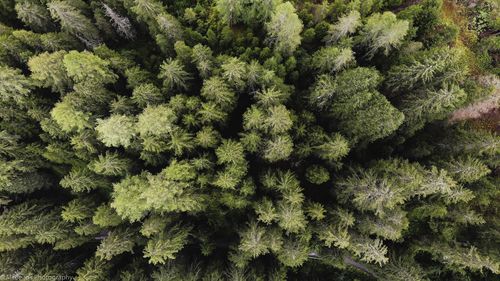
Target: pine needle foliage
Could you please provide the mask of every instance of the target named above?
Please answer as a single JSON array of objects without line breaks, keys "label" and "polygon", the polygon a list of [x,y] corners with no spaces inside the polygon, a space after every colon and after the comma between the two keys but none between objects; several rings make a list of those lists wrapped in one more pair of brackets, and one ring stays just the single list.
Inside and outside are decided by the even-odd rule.
[{"label": "pine needle foliage", "polygon": [[[489,0],[461,1],[344,0],[326,1],[249,0],[190,1],[136,0],[0,0],[0,279],[39,280],[209,281],[242,280],[345,280],[370,281],[499,280],[500,269],[498,201],[500,139],[498,135],[496,104],[498,93],[498,6]],[[466,118],[459,118],[464,111],[475,111]]]}]

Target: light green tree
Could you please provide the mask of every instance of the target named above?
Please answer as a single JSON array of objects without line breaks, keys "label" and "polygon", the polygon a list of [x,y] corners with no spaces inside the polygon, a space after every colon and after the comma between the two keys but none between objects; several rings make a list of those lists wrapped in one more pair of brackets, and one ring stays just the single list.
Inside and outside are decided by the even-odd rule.
[{"label": "light green tree", "polygon": [[150,264],[165,264],[169,260],[175,259],[175,254],[181,250],[188,242],[190,228],[178,225],[175,225],[165,230],[149,239],[147,244],[144,250],[144,257],[148,259]]},{"label": "light green tree", "polygon": [[353,51],[348,48],[341,49],[334,47],[324,47],[314,53],[312,61],[312,66],[322,73],[333,73],[344,69],[355,64],[355,60]]},{"label": "light green tree", "polygon": [[118,77],[110,68],[110,63],[87,51],[80,52],[76,51],[69,51],[64,57],[63,62],[69,77],[73,79],[76,83],[95,84],[106,84],[115,82]]},{"label": "light green tree", "polygon": [[22,74],[20,70],[4,66],[0,66],[0,101],[4,102],[8,102],[12,101],[18,104],[23,104],[28,96],[31,90],[32,82]]},{"label": "light green tree", "polygon": [[52,53],[45,52],[35,56],[31,57],[28,62],[29,67],[31,72],[31,77],[36,80],[44,87],[50,87],[54,92],[63,93],[72,85],[72,81],[69,78],[66,72],[66,69],[63,62],[64,56],[68,53],[65,51],[59,51]]},{"label": "light green tree", "polygon": [[77,110],[67,101],[63,100],[63,101],[56,103],[50,113],[53,120],[60,126],[61,130],[67,132],[76,131],[78,132],[83,130],[83,129],[91,127],[91,123],[90,119],[91,115],[90,113],[84,112]]},{"label": "light green tree", "polygon": [[187,89],[188,85],[187,82],[191,77],[189,73],[185,71],[180,61],[176,60],[169,59],[164,61],[160,67],[160,71],[157,78],[163,79],[163,85],[167,90],[171,90],[175,88]]},{"label": "light green tree", "polygon": [[122,115],[113,115],[108,118],[104,119],[98,119],[96,128],[97,135],[99,140],[103,142],[106,146],[111,147],[120,147],[118,146],[128,147],[132,144],[132,140],[136,134],[135,121],[133,117]]},{"label": "light green tree", "polygon": [[278,51],[285,54],[292,54],[301,42],[301,38],[300,34],[302,31],[303,25],[297,14],[293,5],[289,2],[284,2],[284,3],[277,5],[271,16],[270,21],[266,24],[267,32],[267,39],[275,48]]},{"label": "light green tree", "polygon": [[395,14],[391,12],[385,12],[382,14],[376,13],[370,16],[363,27],[360,35],[362,39],[363,44],[369,48],[367,55],[371,59],[377,52],[382,51],[384,55],[388,55],[390,51],[399,47],[402,43],[405,36],[406,36],[409,29],[409,22],[404,20],[398,20]]},{"label": "light green tree", "polygon": [[327,45],[331,45],[351,34],[355,33],[358,28],[361,24],[361,16],[359,12],[353,9],[352,11],[345,15],[339,18],[338,22],[330,27],[327,34],[323,40]]}]

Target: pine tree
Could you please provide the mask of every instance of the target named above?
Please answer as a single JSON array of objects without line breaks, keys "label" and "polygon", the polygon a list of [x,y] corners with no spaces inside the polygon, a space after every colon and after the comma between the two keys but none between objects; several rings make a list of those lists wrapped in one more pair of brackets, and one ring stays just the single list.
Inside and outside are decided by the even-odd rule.
[{"label": "pine tree", "polygon": [[279,105],[268,108],[268,115],[264,121],[264,125],[269,131],[272,135],[283,133],[287,131],[291,128],[292,124],[291,114],[284,105]]},{"label": "pine tree", "polygon": [[72,81],[68,77],[63,61],[64,57],[67,53],[66,51],[57,51],[59,52],[49,53],[46,52],[30,58],[28,65],[30,69],[31,73],[31,77],[35,80],[39,81],[43,87],[49,87],[55,92],[63,93],[72,85]]},{"label": "pine tree", "polygon": [[[203,81],[203,86],[200,93],[202,97],[206,98],[206,99],[219,105],[223,108],[231,108],[235,105],[236,95],[221,78],[215,76]],[[228,72],[228,80],[234,80],[238,79],[241,74],[235,75],[230,75],[230,77]]]},{"label": "pine tree", "polygon": [[308,167],[306,171],[306,177],[308,181],[314,184],[322,184],[326,182],[330,179],[330,175],[328,171],[328,170],[321,166],[317,165],[313,165],[313,166]]},{"label": "pine tree", "polygon": [[102,42],[100,37],[99,32],[94,26],[91,21],[76,8],[69,3],[65,1],[50,1],[47,5],[51,15],[53,19],[59,22],[62,28],[76,37],[80,40],[86,45],[90,47],[95,47]]},{"label": "pine tree", "polygon": [[133,117],[122,115],[113,115],[106,119],[98,119],[96,129],[98,136],[99,140],[103,142],[106,146],[111,147],[117,147],[121,146],[126,147],[131,146],[132,140],[136,133],[135,130],[135,121]]},{"label": "pine tree", "polygon": [[2,231],[0,231],[0,249],[3,251],[13,250],[25,248],[35,243],[43,244],[47,243],[52,244],[59,240],[64,239],[70,229],[68,225],[60,219],[60,215],[57,209],[52,209],[50,203],[38,201],[27,201],[20,204],[8,207],[0,216],[0,224],[2,227]]},{"label": "pine tree", "polygon": [[132,252],[135,244],[135,230],[126,228],[124,229],[119,228],[111,231],[108,234],[100,243],[96,250],[96,256],[102,259],[107,260],[111,260],[113,257],[126,252]]},{"label": "pine tree", "polygon": [[139,106],[143,108],[147,107],[147,105],[156,105],[162,103],[165,99],[158,87],[151,83],[144,83],[146,84],[141,84],[134,88],[132,95],[132,100]]},{"label": "pine tree", "polygon": [[490,173],[489,168],[477,158],[473,158],[469,156],[469,157],[458,159],[454,159],[444,164],[446,170],[455,178],[460,182],[467,183],[473,182],[481,178]]},{"label": "pine tree", "polygon": [[238,89],[242,89],[246,84],[245,79],[247,69],[247,65],[236,57],[231,57],[224,61],[224,62],[221,66],[222,72],[222,76],[226,81],[228,83],[234,87]]},{"label": "pine tree", "polygon": [[32,86],[32,82],[22,74],[20,70],[2,66],[0,68],[0,101],[5,102],[9,102],[11,101],[18,104],[24,104]]},{"label": "pine tree", "polygon": [[150,264],[165,264],[169,260],[175,258],[174,254],[181,250],[187,243],[187,239],[189,234],[190,228],[177,225],[175,225],[149,239],[147,244],[144,250],[144,257],[149,259]]},{"label": "pine tree", "polygon": [[319,72],[324,73],[332,73],[343,70],[345,68],[347,68],[355,62],[354,54],[351,50],[347,48],[343,49],[339,49],[335,47],[327,47],[319,49],[313,56],[312,64]]},{"label": "pine tree", "polygon": [[183,67],[178,60],[167,60],[162,63],[158,77],[159,78],[163,79],[163,83],[164,87],[168,90],[175,89],[173,88],[187,89],[187,82],[190,78],[189,73],[185,71]]},{"label": "pine tree", "polygon": [[59,182],[62,187],[70,189],[75,192],[88,192],[98,188],[102,188],[107,186],[108,182],[103,178],[93,173],[89,170],[85,168],[75,168],[70,172]]},{"label": "pine tree", "polygon": [[18,18],[22,20],[25,24],[29,25],[32,29],[36,31],[47,32],[53,29],[54,25],[51,21],[51,17],[49,12],[45,6],[29,1],[23,1],[25,2],[16,3],[15,8]]},{"label": "pine tree", "polygon": [[106,154],[102,154],[98,156],[98,158],[89,163],[88,167],[94,172],[101,175],[110,176],[121,176],[127,174],[131,168],[132,164],[130,160],[126,158],[122,157],[117,153],[107,151]]},{"label": "pine tree", "polygon": [[361,24],[360,16],[361,18],[360,12],[353,10],[344,16],[340,17],[337,23],[333,25],[331,25],[329,29],[327,34],[323,40],[327,45],[331,45],[351,34],[353,34]]},{"label": "pine tree", "polygon": [[404,20],[398,20],[395,14],[389,12],[385,12],[382,14],[375,13],[367,19],[366,23],[363,27],[360,35],[362,38],[362,42],[370,48],[367,55],[370,58],[374,56],[376,52],[381,51],[387,56],[391,50],[399,47],[407,33],[409,28],[409,23]]},{"label": "pine tree", "polygon": [[103,204],[96,208],[95,212],[92,218],[93,225],[94,224],[104,228],[105,227],[110,227],[117,226],[123,223],[122,219],[118,215],[115,210],[111,208],[112,207],[106,204]]},{"label": "pine tree", "polygon": [[141,174],[133,176],[128,176],[121,181],[113,185],[113,200],[111,203],[111,207],[115,209],[119,216],[124,219],[127,219],[133,222],[138,221],[146,214],[147,209],[146,200],[140,196],[142,190],[144,190],[148,185],[147,176],[146,172]]},{"label": "pine tree", "polygon": [[160,136],[168,134],[172,132],[174,128],[177,117],[172,109],[164,105],[157,106],[148,106],[138,117],[137,125],[139,129],[138,130],[139,135],[144,136],[144,137],[149,135],[156,136]]},{"label": "pine tree", "polygon": [[466,97],[466,93],[457,85],[444,85],[440,88],[426,90],[418,95],[410,95],[402,101],[399,107],[405,115],[405,123],[412,131],[420,129],[427,122],[445,118],[450,113],[460,105],[461,105]]},{"label": "pine tree", "polygon": [[216,3],[216,8],[221,17],[224,22],[230,25],[232,25],[238,22],[240,17],[242,16],[244,7],[243,6],[243,1],[239,0],[217,0]]},{"label": "pine tree", "polygon": [[444,47],[442,48],[436,48],[426,51],[422,51],[406,59],[402,64],[396,65],[389,71],[386,83],[393,91],[414,89],[416,87],[435,86],[439,86],[443,84],[451,84],[455,82],[460,82],[468,72],[467,66],[464,66],[464,54],[462,49],[458,48],[452,48]]},{"label": "pine tree", "polygon": [[109,62],[98,57],[87,51],[81,52],[71,51],[65,55],[63,60],[68,76],[73,79],[76,83],[103,84],[116,82],[117,75],[112,72],[109,66]]},{"label": "pine tree", "polygon": [[342,132],[356,142],[362,139],[366,142],[370,142],[388,136],[393,132],[403,123],[404,117],[403,113],[399,112],[386,98],[375,90],[376,87],[381,80],[380,75],[377,71],[372,69],[359,67],[342,72],[334,78],[329,75],[320,75],[311,90],[310,98],[310,103],[320,109],[330,109],[331,115],[340,121],[340,128]]},{"label": "pine tree", "polygon": [[105,279],[109,277],[109,271],[111,268],[111,264],[94,257],[92,257],[85,261],[84,265],[76,271],[77,275],[75,280],[82,281],[90,280],[94,281]]},{"label": "pine tree", "polygon": [[163,12],[163,13],[158,14],[155,19],[160,31],[170,40],[174,42],[182,38],[182,28],[180,24],[175,17],[167,13]]},{"label": "pine tree", "polygon": [[83,112],[75,109],[69,102],[65,101],[57,102],[50,113],[53,120],[59,125],[60,129],[66,132],[76,131],[78,132],[83,130],[83,129],[91,127],[91,123],[90,120],[91,114],[87,112]]},{"label": "pine tree", "polygon": [[292,153],[293,149],[293,143],[291,139],[288,135],[278,135],[268,140],[264,145],[263,158],[270,162],[274,162],[288,159]]},{"label": "pine tree", "polygon": [[301,42],[301,38],[300,34],[303,28],[303,24],[295,12],[295,9],[290,2],[284,2],[284,3],[277,5],[269,21],[266,25],[268,35],[267,39],[275,48],[278,51],[285,54],[292,54]]},{"label": "pine tree", "polygon": [[214,67],[213,58],[213,54],[212,50],[208,47],[201,44],[196,44],[192,49],[192,62],[194,62],[199,73],[201,77],[206,78],[212,73]]}]

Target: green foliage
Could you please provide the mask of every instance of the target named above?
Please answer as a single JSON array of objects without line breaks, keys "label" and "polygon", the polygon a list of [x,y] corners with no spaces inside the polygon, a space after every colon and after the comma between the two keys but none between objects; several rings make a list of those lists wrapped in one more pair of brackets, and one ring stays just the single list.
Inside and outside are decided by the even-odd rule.
[{"label": "green foliage", "polygon": [[95,189],[105,187],[107,186],[107,181],[104,179],[93,173],[89,170],[85,168],[75,168],[69,173],[60,181],[60,185],[65,188],[68,188],[76,192],[88,192]]},{"label": "green foliage", "polygon": [[0,216],[0,224],[2,227],[0,233],[0,249],[2,252],[24,248],[36,243],[43,244],[54,244],[56,241],[64,239],[70,230],[65,222],[61,220],[58,210],[54,209],[50,210],[51,205],[47,203],[34,201],[27,201],[20,204],[8,207]]},{"label": "green foliage", "polygon": [[100,205],[96,210],[92,218],[92,222],[97,225],[101,227],[117,226],[118,225],[122,223],[122,221],[120,217],[109,205]]},{"label": "green foliage", "polygon": [[73,2],[61,1],[52,1],[47,4],[47,6],[53,19],[60,23],[61,27],[66,31],[70,33],[82,41],[85,45],[94,47],[101,43],[101,39],[98,30],[86,16],[79,11],[78,7],[72,6]]},{"label": "green foliage", "polygon": [[0,101],[5,102],[9,102],[11,101],[18,104],[22,104],[28,95],[30,91],[32,85],[31,81],[21,74],[20,70],[10,68],[1,66],[0,69]]},{"label": "green foliage", "polygon": [[361,24],[360,14],[357,10],[353,10],[344,16],[339,18],[337,24],[331,25],[328,31],[327,36],[322,40],[328,45],[333,44],[349,35],[354,33]]},{"label": "green foliage", "polygon": [[119,228],[111,231],[108,234],[100,243],[96,250],[96,256],[102,259],[107,260],[111,260],[113,257],[126,252],[132,252],[135,244],[134,238],[135,230],[126,228],[124,229]]},{"label": "green foliage", "polygon": [[98,158],[89,163],[89,168],[94,172],[101,175],[110,176],[122,176],[127,174],[130,169],[132,164],[130,160],[125,158],[120,157],[120,155],[116,153],[112,153],[106,152],[106,154],[97,156]]},{"label": "green foliage", "polygon": [[189,72],[186,72],[181,64],[178,60],[168,60],[164,61],[160,67],[160,71],[158,77],[159,78],[163,79],[163,83],[164,87],[168,90],[175,89],[173,88],[187,89],[187,82],[190,78]]},{"label": "green foliage", "polygon": [[339,49],[335,47],[325,47],[318,51],[313,55],[312,64],[319,72],[324,73],[333,73],[344,69],[352,65],[355,61],[354,55],[352,50],[346,48],[344,49]]},{"label": "green foliage", "polygon": [[467,183],[473,182],[481,178],[490,173],[488,166],[487,166],[478,159],[469,156],[464,158],[458,159],[454,159],[444,164],[445,168],[456,180],[460,182]]},{"label": "green foliage", "polygon": [[67,74],[63,61],[64,58],[67,53],[66,51],[58,51],[53,53],[49,53],[45,52],[33,57],[32,56],[28,62],[28,65],[30,69],[32,78],[40,82],[42,87],[50,87],[52,91],[60,93],[64,93],[72,83]]},{"label": "green foliage", "polygon": [[236,164],[241,163],[244,159],[244,149],[241,143],[231,140],[225,140],[216,150],[217,160],[218,158],[218,163],[223,164]]},{"label": "green foliage", "polygon": [[177,118],[174,111],[170,108],[164,105],[160,105],[158,106],[148,106],[138,117],[137,124],[138,128],[138,132],[141,137],[145,137],[149,135],[154,136],[161,136],[172,132],[174,124]]},{"label": "green foliage", "polygon": [[469,1],[338,0],[326,1],[235,0],[200,1],[116,0],[0,0],[0,276],[24,280],[70,277],[79,280],[183,280],[331,280],[498,280],[499,271],[498,228],[498,156],[500,144],[496,114],[498,79],[498,9],[491,0]]},{"label": "green foliage", "polygon": [[314,184],[322,184],[326,182],[330,179],[330,175],[328,171],[328,170],[321,166],[317,165],[309,166],[306,170],[306,179],[310,182]]},{"label": "green foliage", "polygon": [[99,140],[103,142],[106,146],[111,147],[118,147],[120,146],[127,147],[131,145],[132,139],[136,134],[135,129],[135,122],[134,118],[128,116],[122,115],[113,115],[106,119],[101,119],[97,120],[97,124],[96,129],[98,136]]},{"label": "green foliage", "polygon": [[78,222],[91,217],[94,211],[94,206],[95,202],[94,202],[92,197],[83,197],[74,199],[64,206],[62,211],[61,216],[64,221],[71,222]]},{"label": "green foliage", "polygon": [[119,216],[132,222],[140,220],[146,212],[147,208],[145,205],[145,199],[140,197],[141,191],[147,187],[148,183],[146,178],[147,174],[144,173],[140,175],[127,177],[118,183],[114,184],[113,189],[113,200],[110,205],[115,209]]},{"label": "green foliage", "polygon": [[449,48],[438,48],[420,52],[413,56],[406,58],[404,63],[395,66],[389,71],[386,83],[393,90],[411,90],[417,87],[434,86],[438,86],[442,84],[448,84],[461,81],[468,71],[467,65],[464,65],[464,54],[462,49],[456,48]]},{"label": "green foliage", "polygon": [[132,95],[132,99],[137,105],[141,107],[145,107],[148,105],[155,105],[161,103],[164,99],[164,98],[159,89],[154,85],[150,83],[141,84],[134,88]]},{"label": "green foliage", "polygon": [[290,54],[301,44],[301,38],[300,34],[303,28],[303,24],[295,12],[297,12],[290,2],[285,2],[276,6],[276,7],[271,16],[270,20],[266,25],[268,35],[267,39],[275,48],[278,51],[285,54]]},{"label": "green foliage", "polygon": [[403,122],[404,116],[382,95],[375,90],[376,87],[380,81],[380,75],[376,70],[362,67],[350,69],[340,73],[335,78],[329,75],[320,75],[312,88],[309,100],[312,105],[323,110],[330,110],[332,116],[340,121],[340,128],[344,134],[350,137],[355,142],[362,139],[366,142],[370,142],[380,138],[386,137],[396,130]]},{"label": "green foliage", "polygon": [[23,21],[26,25],[30,26],[33,30],[37,31],[46,32],[50,31],[55,25],[51,22],[49,11],[44,6],[39,3],[35,3],[27,1],[25,2],[16,3],[15,8],[18,18]]},{"label": "green foliage", "polygon": [[98,57],[89,52],[84,51],[84,52],[71,51],[64,56],[63,62],[67,72],[67,75],[77,83],[103,84],[116,82],[117,76],[109,69],[109,62]]},{"label": "green foliage", "polygon": [[109,273],[108,272],[111,266],[105,261],[101,260],[97,258],[91,258],[84,262],[83,267],[79,268],[76,273],[77,273],[75,280],[82,281],[95,281],[99,280],[106,279]]},{"label": "green foliage", "polygon": [[271,162],[275,162],[281,160],[286,160],[291,154],[293,150],[293,143],[290,137],[286,135],[276,136],[269,140],[265,144],[265,148],[263,152],[263,158]]},{"label": "green foliage", "polygon": [[74,108],[69,102],[65,101],[61,101],[54,106],[50,112],[51,116],[55,122],[59,125],[60,129],[66,132],[76,131],[79,132],[91,126],[90,121],[91,114],[89,113],[80,111]]},{"label": "green foliage", "polygon": [[384,55],[388,55],[391,50],[399,47],[407,33],[409,28],[409,23],[406,21],[397,19],[395,14],[389,12],[385,12],[382,14],[374,14],[368,18],[361,32],[362,42],[368,46],[369,50],[367,54],[368,57],[373,57],[376,52],[382,51]]},{"label": "green foliage", "polygon": [[[203,97],[209,101],[213,102],[223,108],[230,108],[234,105],[235,101],[235,93],[230,90],[228,86],[221,78],[217,77],[212,77],[209,79],[204,81],[203,86],[200,93],[202,97]],[[234,80],[241,79],[241,73],[231,70],[227,69],[225,73],[228,80]],[[238,73],[236,74],[229,74],[231,73]]]},{"label": "green foliage", "polygon": [[165,264],[168,260],[175,259],[175,254],[181,250],[187,243],[187,239],[189,234],[190,228],[177,225],[175,225],[149,239],[147,244],[144,250],[144,257],[149,259],[149,263],[154,264]]}]

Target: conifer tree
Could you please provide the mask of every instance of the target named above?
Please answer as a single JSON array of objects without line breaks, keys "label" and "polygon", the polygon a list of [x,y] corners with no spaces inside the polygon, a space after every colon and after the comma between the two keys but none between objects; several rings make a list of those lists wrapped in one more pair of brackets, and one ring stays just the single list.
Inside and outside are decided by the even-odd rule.
[{"label": "conifer tree", "polygon": [[18,18],[22,20],[26,24],[30,26],[33,30],[38,31],[47,32],[55,27],[51,21],[51,17],[49,12],[46,7],[38,3],[33,2],[29,1],[25,1],[18,3],[16,3],[15,8]]},{"label": "conifer tree", "polygon": [[30,88],[32,87],[32,82],[21,74],[20,70],[2,66],[0,69],[0,100],[3,102],[7,102],[11,101],[18,104],[22,104],[25,102],[26,98],[30,92]]},{"label": "conifer tree", "polygon": [[87,51],[81,52],[71,51],[64,56],[63,62],[69,77],[73,79],[76,83],[90,83],[101,84],[112,83],[116,81],[117,75],[113,73],[109,67],[110,63]]},{"label": "conifer tree", "polygon": [[369,50],[367,54],[368,57],[373,57],[376,52],[381,51],[387,56],[391,50],[400,46],[409,29],[409,23],[404,20],[398,20],[395,14],[389,12],[385,12],[382,14],[374,14],[368,18],[365,25],[364,25],[360,35],[364,44],[368,46]]},{"label": "conifer tree", "polygon": [[468,72],[467,66],[463,65],[464,54],[462,49],[454,48],[442,47],[420,52],[417,55],[408,57],[405,62],[399,65],[396,65],[389,71],[386,83],[391,89],[396,91],[400,89],[405,90],[409,90],[419,86],[438,86],[442,84],[451,84],[455,82],[459,82]]},{"label": "conifer tree", "polygon": [[52,1],[47,4],[47,6],[53,19],[59,22],[62,28],[76,37],[80,40],[86,45],[90,47],[95,47],[102,42],[99,33],[97,29],[87,17],[80,12],[77,8],[73,6],[69,3],[65,1]]},{"label": "conifer tree", "polygon": [[120,15],[120,14],[111,7],[105,3],[101,5],[104,7],[105,15],[109,18],[113,25],[117,30],[120,35],[125,38],[130,40],[135,38],[136,34],[136,32],[131,23],[129,19],[125,16]]},{"label": "conifer tree", "polygon": [[347,14],[339,18],[338,22],[330,27],[327,34],[323,40],[327,45],[331,45],[351,34],[353,34],[361,24],[360,16],[361,18],[360,12],[353,10]]},{"label": "conifer tree", "polygon": [[266,25],[268,36],[267,40],[276,48],[276,50],[285,54],[289,54],[293,52],[301,42],[301,38],[300,34],[303,28],[303,24],[295,12],[295,9],[290,2],[284,2],[284,3],[277,5],[271,16],[270,20]]},{"label": "conifer tree", "polygon": [[74,108],[69,102],[65,101],[61,101],[55,105],[51,111],[51,116],[56,123],[60,126],[60,129],[66,132],[77,131],[81,131],[86,128],[90,127],[90,113],[80,111]]},{"label": "conifer tree", "polygon": [[136,134],[134,126],[135,120],[131,117],[123,115],[113,115],[106,119],[97,120],[97,124],[96,129],[98,137],[106,146],[111,147],[118,147],[120,146],[127,147],[131,145],[132,139]]},{"label": "conifer tree", "polygon": [[64,57],[67,53],[66,51],[57,51],[59,52],[49,53],[45,52],[37,56],[31,57],[28,63],[31,73],[31,77],[35,80],[40,81],[42,87],[49,87],[55,92],[63,93],[72,85],[72,81],[68,77],[63,61]]},{"label": "conifer tree", "polygon": [[183,68],[183,67],[178,60],[168,60],[163,62],[161,66],[160,73],[157,77],[163,79],[163,84],[166,89],[170,90],[177,87],[183,89],[188,88],[186,83],[188,79],[189,81],[190,75]]},{"label": "conifer tree", "polygon": [[334,47],[325,47],[316,52],[313,57],[312,63],[316,69],[323,73],[333,73],[344,69],[350,66],[355,60],[352,50],[346,48],[340,50]]}]

